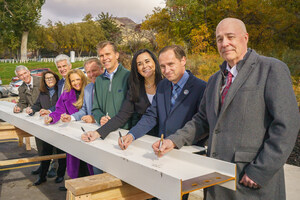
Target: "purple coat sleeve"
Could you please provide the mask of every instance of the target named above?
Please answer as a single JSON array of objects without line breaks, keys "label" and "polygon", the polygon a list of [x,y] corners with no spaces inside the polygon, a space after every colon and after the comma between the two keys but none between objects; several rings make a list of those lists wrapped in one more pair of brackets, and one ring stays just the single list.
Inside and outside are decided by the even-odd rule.
[{"label": "purple coat sleeve", "polygon": [[71,92],[63,92],[56,104],[56,110],[48,115],[54,120],[50,123],[53,124],[60,120],[60,116],[65,113],[70,115],[76,112],[78,112],[78,110],[73,104],[75,101],[76,103],[76,95],[74,90],[73,89],[69,91]]}]

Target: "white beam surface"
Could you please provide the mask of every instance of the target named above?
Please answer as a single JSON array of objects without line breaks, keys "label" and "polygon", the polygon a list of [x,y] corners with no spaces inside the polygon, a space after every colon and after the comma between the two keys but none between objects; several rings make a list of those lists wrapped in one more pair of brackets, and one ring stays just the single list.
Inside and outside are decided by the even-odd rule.
[{"label": "white beam surface", "polygon": [[[179,150],[173,150],[165,156],[158,159],[153,152],[151,146],[154,141],[158,140],[158,138],[146,135],[132,143],[126,151],[121,150],[118,145],[118,131],[110,133],[105,140],[99,139],[95,141],[88,143],[81,141],[80,137],[82,133],[81,126],[87,131],[95,130],[99,127],[94,124],[88,124],[81,122],[59,123],[52,125],[45,125],[42,118],[37,113],[32,117],[23,112],[17,114],[13,113],[13,108],[15,104],[1,101],[0,104],[0,118],[29,133],[79,158],[84,161],[93,165],[148,193],[161,199],[172,200],[177,200],[181,199],[181,191],[182,183],[186,180],[215,172],[235,178],[221,185],[235,191],[235,185],[236,169],[235,164],[230,163],[190,153],[190,148]],[[120,129],[123,136],[129,131]]]}]

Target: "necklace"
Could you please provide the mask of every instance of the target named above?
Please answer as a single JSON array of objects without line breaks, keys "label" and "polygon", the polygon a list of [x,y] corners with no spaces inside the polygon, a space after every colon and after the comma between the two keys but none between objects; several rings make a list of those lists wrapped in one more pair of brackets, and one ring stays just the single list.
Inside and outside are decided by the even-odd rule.
[{"label": "necklace", "polygon": [[152,88],[154,85],[155,84],[150,85],[146,85],[145,83],[145,87],[148,89]]}]

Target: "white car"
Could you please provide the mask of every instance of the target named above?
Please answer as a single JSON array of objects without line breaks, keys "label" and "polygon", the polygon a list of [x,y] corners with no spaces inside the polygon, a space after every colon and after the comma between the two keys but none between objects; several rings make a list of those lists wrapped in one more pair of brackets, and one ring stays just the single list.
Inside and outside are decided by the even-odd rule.
[{"label": "white car", "polygon": [[11,82],[9,86],[9,90],[12,95],[19,95],[19,91],[18,90],[19,86],[21,86],[23,82],[22,80],[18,80],[14,82]]},{"label": "white car", "polygon": [[87,76],[86,72],[84,68],[85,67],[79,67],[75,69],[79,69]]},{"label": "white car", "polygon": [[7,88],[0,85],[0,98],[5,97],[7,97],[9,94],[9,92]]}]

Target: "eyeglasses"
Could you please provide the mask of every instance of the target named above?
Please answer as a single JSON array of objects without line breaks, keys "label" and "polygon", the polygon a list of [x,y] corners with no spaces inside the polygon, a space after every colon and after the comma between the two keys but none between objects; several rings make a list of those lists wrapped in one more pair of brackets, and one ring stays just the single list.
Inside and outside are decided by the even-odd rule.
[{"label": "eyeglasses", "polygon": [[54,77],[48,77],[50,78],[45,78],[46,81],[49,81],[54,80]]}]

